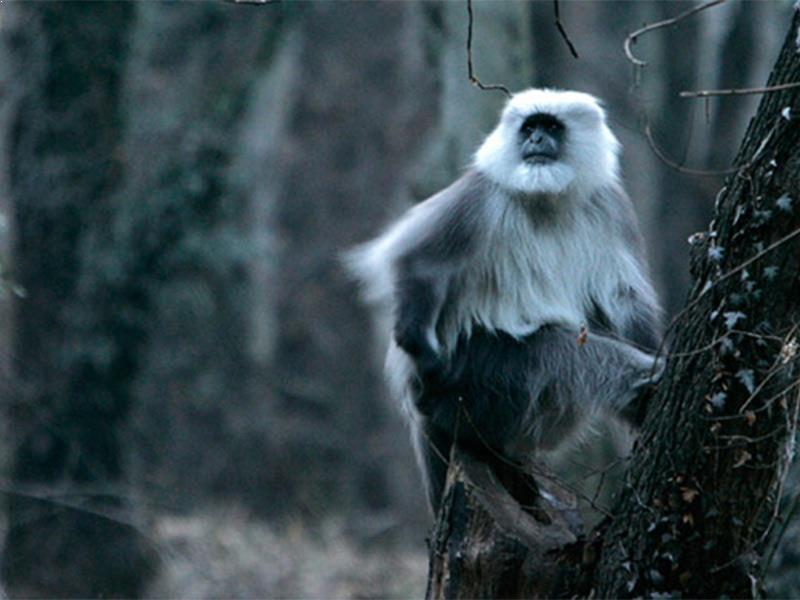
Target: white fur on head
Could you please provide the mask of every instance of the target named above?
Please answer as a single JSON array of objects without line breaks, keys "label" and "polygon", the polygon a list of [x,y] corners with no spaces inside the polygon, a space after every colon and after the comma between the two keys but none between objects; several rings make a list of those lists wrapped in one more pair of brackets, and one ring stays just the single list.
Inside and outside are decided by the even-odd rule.
[{"label": "white fur on head", "polygon": [[[527,194],[560,194],[570,190],[588,192],[615,182],[619,171],[618,161],[619,143],[606,124],[605,113],[597,99],[586,93],[548,89],[530,89],[513,95],[508,102],[497,126],[477,151],[474,161],[475,168],[495,183],[512,191]],[[526,118],[537,113],[550,114],[565,123],[566,131],[560,160],[552,164],[531,164],[523,160],[520,146],[519,131]]]}]

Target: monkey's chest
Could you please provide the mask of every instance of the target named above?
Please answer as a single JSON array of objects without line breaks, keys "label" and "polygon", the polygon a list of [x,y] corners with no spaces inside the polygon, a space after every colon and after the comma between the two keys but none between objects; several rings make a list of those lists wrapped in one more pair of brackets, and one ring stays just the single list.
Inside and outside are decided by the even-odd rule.
[{"label": "monkey's chest", "polygon": [[464,304],[459,311],[462,323],[467,321],[487,328],[505,331],[516,336],[529,334],[548,323],[559,323],[572,327],[579,327],[587,323],[594,298],[604,295],[602,288],[611,284],[603,279],[611,279],[613,271],[603,249],[586,243],[572,233],[563,235],[561,239],[546,235],[510,235],[492,245],[483,256],[472,265],[462,281]]}]

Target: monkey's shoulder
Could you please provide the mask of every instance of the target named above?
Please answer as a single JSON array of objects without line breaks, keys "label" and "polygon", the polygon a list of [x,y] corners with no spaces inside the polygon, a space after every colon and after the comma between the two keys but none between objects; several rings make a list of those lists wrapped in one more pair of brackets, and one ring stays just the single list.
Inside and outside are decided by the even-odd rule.
[{"label": "monkey's shoulder", "polygon": [[408,261],[415,261],[419,259],[433,259],[437,262],[467,257],[476,248],[487,221],[488,200],[494,192],[492,184],[476,170],[469,170],[452,184],[416,206],[409,212],[404,228],[412,235],[408,236],[403,258]]}]

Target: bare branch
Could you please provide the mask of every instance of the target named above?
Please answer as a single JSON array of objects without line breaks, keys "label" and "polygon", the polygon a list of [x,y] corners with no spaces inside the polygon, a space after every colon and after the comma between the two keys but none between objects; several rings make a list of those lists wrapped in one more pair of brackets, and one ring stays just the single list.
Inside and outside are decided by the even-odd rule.
[{"label": "bare branch", "polygon": [[727,0],[712,0],[683,12],[672,18],[663,20],[643,27],[629,34],[624,43],[624,51],[629,61],[635,65],[642,67],[647,65],[647,62],[639,59],[634,56],[631,50],[631,45],[636,42],[638,38],[644,34],[658,29],[672,26],[693,15],[704,10],[725,2]]},{"label": "bare branch", "polygon": [[645,136],[651,148],[660,160],[670,167],[680,172],[692,175],[709,177],[714,176],[722,176],[740,172],[751,167],[759,157],[774,133],[777,125],[774,125],[759,147],[748,162],[739,165],[735,165],[729,169],[715,170],[702,170],[689,168],[679,164],[668,157],[657,145],[652,135],[652,131],[648,120],[644,129]]},{"label": "bare branch", "polygon": [[[763,389],[766,385],[776,374],[780,372],[781,368],[787,364],[787,363],[783,361],[780,351],[773,364],[757,387],[752,391],[747,399],[743,403],[739,410],[739,414],[745,414],[746,409],[747,409],[756,397]],[[781,346],[785,346],[794,335],[797,329],[797,325],[795,325],[785,337],[784,342]]]},{"label": "bare branch", "polygon": [[765,87],[749,88],[740,88],[717,90],[685,91],[680,92],[680,97],[687,98],[706,98],[716,96],[730,96],[743,95],[760,94],[786,90],[800,87],[800,82],[794,82]]},{"label": "bare branch", "polygon": [[578,54],[574,46],[564,28],[562,24],[560,19],[559,4],[559,0],[554,0],[554,7],[555,19],[556,25],[558,30],[568,47],[571,53],[575,59],[579,58]]},{"label": "bare branch", "polygon": [[474,21],[472,4],[472,0],[467,0],[468,20],[467,51],[468,74],[468,78],[471,84],[482,90],[498,90],[504,92],[509,99],[512,95],[508,88],[501,84],[484,84],[474,75],[472,54],[473,21]]},{"label": "bare branch", "polygon": [[667,156],[665,152],[658,147],[653,137],[651,128],[649,123],[646,123],[644,129],[646,139],[649,145],[658,158],[669,167],[677,171],[695,176],[712,177],[722,176],[734,173],[741,169],[741,166],[733,167],[721,170],[705,170],[686,167],[676,162]]}]

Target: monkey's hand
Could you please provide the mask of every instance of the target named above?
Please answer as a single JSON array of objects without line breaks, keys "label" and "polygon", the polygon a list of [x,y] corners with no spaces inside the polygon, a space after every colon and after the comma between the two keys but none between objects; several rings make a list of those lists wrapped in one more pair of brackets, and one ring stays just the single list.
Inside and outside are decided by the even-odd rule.
[{"label": "monkey's hand", "polygon": [[650,403],[662,378],[664,371],[666,362],[664,358],[658,358],[656,363],[648,374],[638,381],[633,387],[634,396],[630,403],[622,410],[621,415],[624,420],[637,429],[641,428],[648,411]]},{"label": "monkey's hand", "polygon": [[419,327],[411,327],[398,324],[395,328],[394,333],[394,337],[397,345],[409,355],[413,359],[419,375],[423,378],[428,375],[440,370],[443,366],[443,362],[439,354],[426,337]]},{"label": "monkey's hand", "polygon": [[419,356],[414,360],[417,372],[413,384],[415,403],[417,410],[423,415],[431,418],[436,408],[436,399],[441,398],[447,387],[447,363],[437,355],[431,355],[426,353]]},{"label": "monkey's hand", "polygon": [[636,386],[634,390],[635,395],[633,399],[622,411],[620,416],[624,419],[624,421],[638,430],[641,426],[647,414],[650,402],[655,392],[657,385],[651,381],[646,381]]},{"label": "monkey's hand", "polygon": [[446,375],[446,362],[433,347],[419,327],[401,327],[397,325],[394,331],[394,337],[398,346],[412,358],[416,371],[416,377],[414,383],[414,396],[416,400],[416,408],[424,415],[429,416],[434,407],[430,405],[432,400],[444,388]]}]

